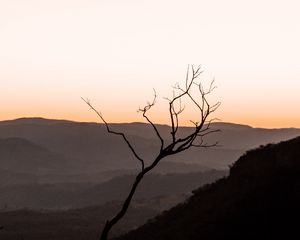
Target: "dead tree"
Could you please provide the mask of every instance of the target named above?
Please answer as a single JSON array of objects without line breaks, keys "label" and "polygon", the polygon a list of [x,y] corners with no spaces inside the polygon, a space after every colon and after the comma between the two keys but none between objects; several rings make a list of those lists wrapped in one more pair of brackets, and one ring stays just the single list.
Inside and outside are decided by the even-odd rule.
[{"label": "dead tree", "polygon": [[[198,80],[200,75],[202,72],[200,66],[196,68],[192,67],[188,67],[184,87],[182,87],[178,84],[174,87],[173,96],[172,98],[168,99],[169,105],[168,112],[170,117],[171,127],[170,138],[172,139],[167,140],[163,138],[157,126],[147,115],[148,111],[155,105],[157,96],[155,90],[153,101],[148,103],[144,108],[140,108],[139,111],[145,119],[152,127],[160,142],[160,148],[158,153],[151,163],[147,167],[144,160],[136,151],[124,133],[112,130],[108,122],[104,118],[101,113],[94,108],[88,99],[83,99],[90,108],[98,115],[105,125],[107,132],[122,137],[137,160],[140,162],[141,168],[132,185],[127,197],[118,213],[114,217],[109,220],[107,220],[101,234],[100,240],[108,240],[108,235],[113,226],[119,222],[123,218],[126,213],[137,188],[144,176],[157,166],[161,160],[168,156],[170,156],[184,151],[192,147],[206,148],[216,146],[218,143],[209,144],[204,141],[204,137],[209,134],[219,131],[215,129],[211,129],[211,122],[215,119],[209,119],[209,116],[216,111],[220,104],[220,101],[212,105],[208,102],[207,97],[215,88],[212,81],[207,91]],[[191,122],[194,126],[193,131],[185,136],[178,136],[180,114],[182,114],[185,108],[181,105],[183,99],[189,100],[196,108],[198,112],[197,120],[191,120]],[[198,96],[192,93],[192,89],[196,89]]]}]

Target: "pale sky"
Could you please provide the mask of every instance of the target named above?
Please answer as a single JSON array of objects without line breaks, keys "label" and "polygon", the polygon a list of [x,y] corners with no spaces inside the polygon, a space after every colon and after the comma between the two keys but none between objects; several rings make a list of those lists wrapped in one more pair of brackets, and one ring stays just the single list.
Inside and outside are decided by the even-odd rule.
[{"label": "pale sky", "polygon": [[202,79],[207,85],[214,78],[218,87],[211,100],[220,100],[222,104],[215,116],[223,121],[247,124],[258,127],[300,127],[300,34],[300,2],[288,0],[283,1],[259,0],[245,1],[239,0],[216,1],[132,0],[0,0],[0,120],[34,116],[82,121],[97,121],[97,118],[82,101],[81,97],[89,97],[95,107],[101,111],[109,122],[130,122],[143,120],[136,110],[152,98],[152,89],[155,88],[159,96],[156,108],[151,116],[157,122],[168,123],[166,101],[161,98],[171,95],[173,85],[177,82],[183,83],[188,64],[202,65],[204,72]]}]

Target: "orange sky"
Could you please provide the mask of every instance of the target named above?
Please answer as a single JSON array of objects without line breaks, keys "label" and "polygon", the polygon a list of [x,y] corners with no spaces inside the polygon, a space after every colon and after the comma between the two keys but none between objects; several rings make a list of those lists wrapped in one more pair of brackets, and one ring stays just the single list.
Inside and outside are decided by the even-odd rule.
[{"label": "orange sky", "polygon": [[[163,123],[169,123],[164,97],[172,94],[171,86],[178,82],[183,82],[188,64],[203,64],[204,73],[202,77],[204,83],[208,83],[215,77],[218,88],[212,97],[212,101],[219,100],[223,104],[215,116],[223,121],[241,123],[259,127],[300,127],[300,114],[298,110],[300,101],[300,39],[299,16],[300,3],[291,0],[279,1],[239,1],[235,0],[221,1],[171,1],[113,0],[109,1],[87,0],[12,0],[0,2],[0,99],[1,105],[0,120],[36,116],[83,121],[98,121],[97,117],[82,102],[81,97],[88,97],[106,117],[108,121],[117,122],[142,121],[141,117],[135,111],[151,99],[153,87],[159,95],[157,107],[152,114],[154,120]],[[188,115],[183,124],[193,115]]]}]

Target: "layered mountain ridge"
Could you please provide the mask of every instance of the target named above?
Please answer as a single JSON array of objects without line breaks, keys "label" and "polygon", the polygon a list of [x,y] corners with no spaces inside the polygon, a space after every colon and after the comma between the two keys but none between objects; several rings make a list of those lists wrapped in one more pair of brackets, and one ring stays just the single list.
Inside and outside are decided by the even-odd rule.
[{"label": "layered mountain ridge", "polygon": [[[23,118],[9,121],[0,121],[0,138],[22,138],[26,140],[66,159],[72,159],[72,162],[76,162],[78,168],[86,172],[101,172],[122,169],[138,169],[140,167],[125,143],[120,137],[108,134],[103,124],[74,122],[63,120],[54,120],[39,118]],[[219,142],[221,147],[205,149],[191,149],[183,153],[168,158],[164,161],[188,164],[197,164],[199,168],[204,170],[211,169],[228,169],[228,165],[232,164],[234,160],[248,149],[258,146],[262,144],[273,143],[291,138],[300,135],[300,129],[266,129],[254,128],[244,125],[225,123],[214,123],[211,128],[222,130],[217,134],[212,134],[206,137],[207,143]],[[138,152],[147,162],[151,161],[159,149],[159,141],[150,125],[143,123],[127,123],[125,124],[111,124],[112,128],[118,131],[123,131],[128,137]],[[170,127],[166,125],[156,125],[161,133],[166,140],[170,139]],[[179,130],[179,135],[193,131],[193,127],[181,127]],[[0,156],[0,164],[3,157]]]}]

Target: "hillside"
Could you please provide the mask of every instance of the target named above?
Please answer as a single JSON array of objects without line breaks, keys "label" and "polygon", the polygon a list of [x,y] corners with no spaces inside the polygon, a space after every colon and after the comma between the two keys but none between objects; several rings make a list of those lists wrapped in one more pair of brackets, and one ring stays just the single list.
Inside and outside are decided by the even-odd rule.
[{"label": "hillside", "polygon": [[198,189],[190,199],[157,217],[141,227],[117,239],[122,240],[135,240],[139,239],[148,240],[165,240],[230,239],[299,239],[300,192],[300,137],[277,144],[270,144],[247,152],[231,167],[229,176],[220,180],[213,184]]},{"label": "hillside", "polygon": [[[100,167],[92,171],[88,171],[89,165],[83,160],[76,158],[76,156],[70,157],[52,151],[43,146],[26,139],[17,137],[10,137],[1,139],[0,140],[0,187],[4,186],[20,184],[30,184],[75,183],[100,183],[104,181],[107,181],[116,176],[133,173],[135,169],[118,169],[105,171]],[[164,161],[156,171],[158,173],[176,172],[181,173],[196,172],[206,169],[196,164],[188,164],[177,162]],[[116,160],[114,164],[118,164],[118,160]]]},{"label": "hillside", "polygon": [[[77,209],[64,211],[36,211],[24,209],[22,210],[6,212],[0,212],[0,226],[4,227],[0,231],[0,240],[16,240],[20,239],[39,240],[92,240],[98,239],[105,220],[115,213],[120,206],[119,201],[98,206],[89,207],[81,209]],[[149,204],[145,205],[132,203],[134,205],[130,208],[127,216],[113,232],[112,235],[115,236],[134,228],[145,222],[147,219],[152,217],[159,213],[159,211],[152,206]]]},{"label": "hillside", "polygon": [[[67,183],[45,184],[22,184],[0,187],[1,194],[0,197],[0,211],[5,205],[6,210],[27,208],[34,209],[56,209],[77,208],[103,204],[112,201],[122,201],[126,197],[135,175],[124,175],[112,179],[103,183],[98,184],[86,183]],[[151,174],[145,177],[143,184],[138,190],[135,199],[148,199],[161,196],[176,196],[189,193],[196,188],[200,186],[214,181],[226,175],[226,171],[211,171],[195,173],[177,174],[168,174],[164,175],[158,174]]]},{"label": "hillside", "polygon": [[21,173],[34,174],[49,174],[55,172],[65,173],[72,169],[72,163],[75,164],[75,161],[71,159],[68,159],[61,155],[52,152],[43,147],[33,143],[28,140],[22,138],[14,137],[10,137],[12,138],[0,139],[0,170],[13,171]]}]

